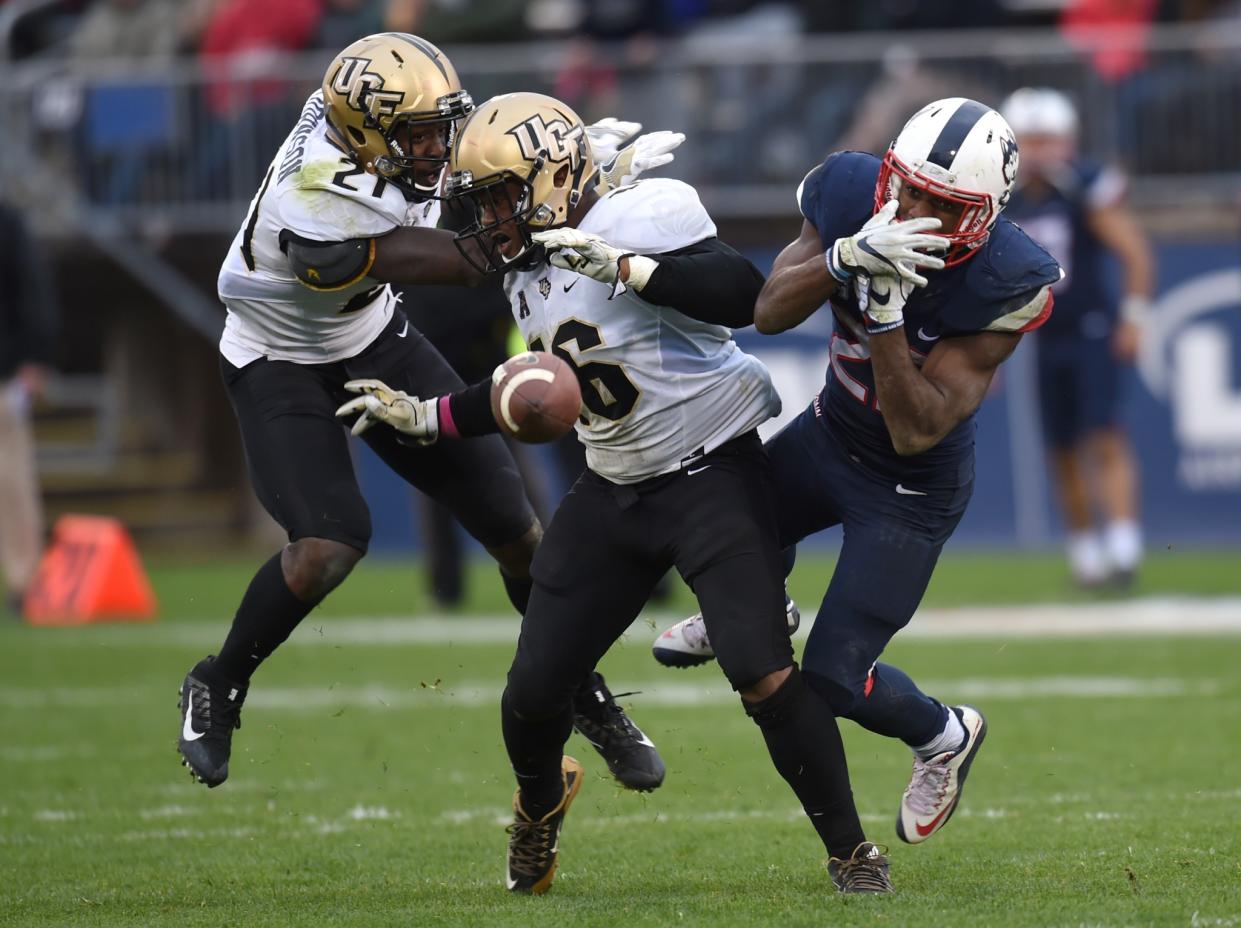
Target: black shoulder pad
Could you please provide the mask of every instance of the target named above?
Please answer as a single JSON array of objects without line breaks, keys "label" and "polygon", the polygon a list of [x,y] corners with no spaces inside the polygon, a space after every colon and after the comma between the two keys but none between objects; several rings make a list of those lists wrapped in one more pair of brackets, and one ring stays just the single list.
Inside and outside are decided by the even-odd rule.
[{"label": "black shoulder pad", "polygon": [[367,275],[375,261],[375,240],[370,238],[360,238],[339,242],[322,242],[304,238],[284,228],[280,234],[280,247],[289,259],[292,270],[299,280],[312,289],[326,291],[343,289],[356,283]]}]

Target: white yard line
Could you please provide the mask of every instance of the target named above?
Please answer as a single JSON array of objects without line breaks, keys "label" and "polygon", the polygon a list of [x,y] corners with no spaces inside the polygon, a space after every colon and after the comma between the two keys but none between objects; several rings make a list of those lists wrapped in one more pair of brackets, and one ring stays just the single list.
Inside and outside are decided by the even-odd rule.
[{"label": "white yard line", "polygon": [[[1241,598],[1158,597],[1093,603],[955,607],[921,609],[900,636],[907,638],[1063,638],[1150,635],[1241,635]],[[289,647],[340,646],[450,645],[464,647],[515,643],[519,625],[516,615],[460,617],[427,615],[365,618],[323,618],[312,615],[289,640]],[[77,633],[72,629],[50,629],[40,635],[39,645],[88,646],[106,643],[118,647],[218,647],[228,627],[225,618],[217,622],[172,620],[138,625],[87,626]],[[634,623],[627,632],[627,642],[643,646],[667,625],[683,616],[650,612]],[[812,604],[806,604],[804,622],[797,636],[804,639],[813,623]]]},{"label": "white yard line", "polygon": [[[503,686],[496,681],[464,680],[429,687],[417,685],[406,687],[376,684],[359,686],[256,687],[247,700],[247,708],[291,712],[321,713],[334,710],[384,711],[474,707],[494,708],[499,702]],[[950,699],[1025,700],[1066,698],[1075,700],[1102,698],[1155,699],[1189,695],[1204,696],[1218,694],[1228,682],[1207,678],[1065,675],[1032,677],[921,679],[922,687]],[[94,710],[99,706],[149,702],[150,690],[128,687],[36,687],[0,686],[0,707],[26,709],[56,708]],[[695,681],[670,675],[643,680],[619,679],[617,683],[642,692],[635,701],[645,707],[732,706],[738,699],[713,668],[703,668]]]}]

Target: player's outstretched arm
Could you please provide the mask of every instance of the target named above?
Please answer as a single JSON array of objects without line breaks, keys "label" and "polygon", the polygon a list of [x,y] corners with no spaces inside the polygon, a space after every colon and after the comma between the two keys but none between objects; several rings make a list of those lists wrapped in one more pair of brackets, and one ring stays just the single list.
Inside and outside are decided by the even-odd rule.
[{"label": "player's outstretched arm", "polygon": [[1118,204],[1092,209],[1087,214],[1087,221],[1091,229],[1108,250],[1118,259],[1122,269],[1124,298],[1121,308],[1121,315],[1113,341],[1113,350],[1122,361],[1131,362],[1135,359],[1140,344],[1141,328],[1147,315],[1154,288],[1154,261],[1149,242],[1136,218],[1125,206]]},{"label": "player's outstretched arm", "polygon": [[775,261],[772,272],[758,296],[754,312],[754,323],[758,331],[767,334],[776,334],[791,329],[807,319],[834,294],[839,284],[828,270],[819,233],[808,221],[803,220],[800,237],[785,247]]},{"label": "player's outstretched arm", "polygon": [[935,446],[958,424],[973,414],[981,403],[999,365],[1013,352],[1022,335],[1015,333],[985,332],[954,338],[944,338],[931,352],[921,369],[915,366],[910,355],[905,330],[901,327],[871,336],[869,346],[879,404],[895,450],[902,455],[918,454]]},{"label": "player's outstretched arm", "polygon": [[[411,227],[400,227],[375,239],[375,257],[368,276],[382,282],[411,284],[476,286],[484,277],[463,256],[452,232],[442,229]],[[463,247],[471,247],[471,243],[465,243]]]},{"label": "player's outstretched arm", "polygon": [[361,395],[339,407],[334,415],[351,422],[351,434],[360,435],[378,422],[386,424],[422,445],[432,444],[442,436],[448,438],[468,438],[500,432],[499,427],[492,413],[490,401],[492,378],[487,378],[454,393],[423,399],[393,388],[379,380],[369,379],[348,381],[344,386],[346,390]]},{"label": "player's outstretched arm", "polygon": [[674,251],[652,255],[641,255],[615,247],[597,235],[568,227],[534,233],[534,239],[548,250],[550,264],[613,286],[613,296],[631,289],[649,303],[674,309],[694,319],[735,328],[747,326],[753,321],[753,306],[763,282],[762,274],[745,257],[717,238],[712,237]]}]

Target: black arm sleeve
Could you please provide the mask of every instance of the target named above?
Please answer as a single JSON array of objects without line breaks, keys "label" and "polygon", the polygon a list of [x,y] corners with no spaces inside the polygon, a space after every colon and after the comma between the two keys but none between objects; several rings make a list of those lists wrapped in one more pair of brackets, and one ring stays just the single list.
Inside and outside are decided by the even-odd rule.
[{"label": "black arm sleeve", "polygon": [[710,238],[676,251],[651,256],[659,265],[639,295],[648,302],[669,307],[700,321],[737,328],[753,324],[754,307],[765,278],[752,263],[730,246],[716,238]]},{"label": "black arm sleeve", "polygon": [[[450,395],[449,400],[453,428],[459,437],[464,438],[475,437],[499,432],[500,429],[492,414],[490,400],[492,381],[487,378]],[[442,433],[445,426],[441,416],[440,428]]]}]

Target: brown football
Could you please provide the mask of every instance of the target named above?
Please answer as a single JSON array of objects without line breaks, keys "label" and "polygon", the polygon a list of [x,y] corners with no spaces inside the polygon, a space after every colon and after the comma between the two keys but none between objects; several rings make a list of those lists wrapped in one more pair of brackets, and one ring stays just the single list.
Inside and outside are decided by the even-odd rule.
[{"label": "brown football", "polygon": [[572,430],[581,410],[581,392],[576,376],[568,364],[554,355],[544,352],[527,352],[510,358],[497,368],[493,376],[490,396],[492,414],[502,431],[522,442],[537,443],[553,441]]}]

